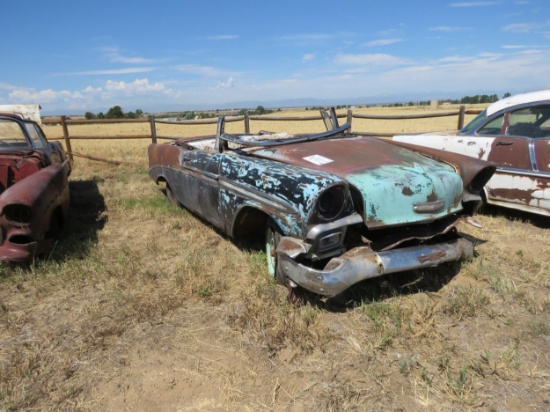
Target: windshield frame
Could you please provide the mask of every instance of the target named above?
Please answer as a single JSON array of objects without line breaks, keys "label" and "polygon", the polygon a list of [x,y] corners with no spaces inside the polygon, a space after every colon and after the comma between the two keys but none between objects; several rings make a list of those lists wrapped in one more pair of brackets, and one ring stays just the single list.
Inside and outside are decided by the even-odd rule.
[{"label": "windshield frame", "polygon": [[459,135],[465,135],[472,131],[476,126],[480,124],[488,118],[487,113],[487,109],[486,109],[481,112],[465,126],[459,131],[456,133]]}]

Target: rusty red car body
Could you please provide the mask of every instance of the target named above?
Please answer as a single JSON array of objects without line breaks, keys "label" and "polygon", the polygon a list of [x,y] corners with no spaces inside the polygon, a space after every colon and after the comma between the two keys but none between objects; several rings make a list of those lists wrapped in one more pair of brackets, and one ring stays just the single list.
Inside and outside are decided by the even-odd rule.
[{"label": "rusty red car body", "polygon": [[39,124],[25,116],[7,112],[0,112],[0,260],[11,261],[23,261],[50,250],[54,240],[62,228],[69,212],[69,186],[68,179],[71,169],[71,165],[60,142],[48,142]]},{"label": "rusty red car body", "polygon": [[366,136],[357,136],[347,133],[350,124],[339,126],[334,113],[334,127],[323,133],[308,135],[269,133],[231,135],[224,133],[224,118],[219,118],[217,135],[183,139],[165,144],[153,144],[149,146],[150,177],[157,183],[164,183],[167,196],[172,204],[185,207],[204,218],[214,226],[235,238],[248,235],[264,235],[268,272],[280,282],[292,288],[299,285],[313,292],[329,296],[336,295],[361,280],[407,270],[437,266],[443,263],[473,257],[473,244],[459,235],[456,228],[458,222],[469,220],[481,201],[480,191],[494,171],[494,167],[483,161],[438,151],[427,154],[415,149]]},{"label": "rusty red car body", "polygon": [[484,191],[486,202],[490,204],[542,215],[550,216],[550,89],[515,95],[495,102],[488,107],[460,131],[436,132],[417,135],[406,135],[394,136],[393,141],[404,142],[461,154],[488,161],[496,166],[497,170],[485,187]]}]

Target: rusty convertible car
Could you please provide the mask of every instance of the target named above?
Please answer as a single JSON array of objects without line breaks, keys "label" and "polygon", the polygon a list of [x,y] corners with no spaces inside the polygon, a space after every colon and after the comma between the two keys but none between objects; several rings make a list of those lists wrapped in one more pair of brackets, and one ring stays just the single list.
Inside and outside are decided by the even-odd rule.
[{"label": "rusty convertible car", "polygon": [[69,211],[69,190],[68,177],[71,170],[71,165],[60,142],[48,142],[39,124],[26,115],[18,114],[17,108],[8,113],[6,107],[0,107],[0,260],[13,261],[23,261],[50,250],[54,239],[59,233]]},{"label": "rusty convertible car", "polygon": [[298,285],[310,291],[327,296],[337,295],[360,280],[406,270],[437,266],[444,262],[455,261],[473,256],[473,244],[458,235],[456,224],[462,220],[469,220],[481,201],[480,192],[495,168],[485,162],[457,155],[433,151],[427,154],[374,138],[348,133],[349,124],[339,125],[334,110],[329,116],[332,126],[325,132],[307,135],[261,132],[257,134],[233,135],[224,133],[224,117],[219,118],[217,135],[195,138],[183,138],[173,142],[149,145],[150,176],[157,183],[164,182],[167,198],[175,205],[183,206],[210,222],[217,228],[235,238],[247,235],[258,235],[264,241],[269,273],[292,291]]},{"label": "rusty convertible car", "polygon": [[460,131],[438,132],[409,136],[403,135],[393,137],[394,141],[407,142],[433,148],[462,154],[491,162],[498,169],[484,188],[484,196],[487,203],[495,205],[543,215],[550,216],[550,89],[539,91],[515,95],[498,101],[489,106]]}]

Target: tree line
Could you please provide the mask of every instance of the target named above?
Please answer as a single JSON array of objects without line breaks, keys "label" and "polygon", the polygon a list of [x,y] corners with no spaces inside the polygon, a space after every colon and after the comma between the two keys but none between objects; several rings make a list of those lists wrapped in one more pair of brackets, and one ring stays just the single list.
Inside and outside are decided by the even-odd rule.
[{"label": "tree line", "polygon": [[[96,114],[89,112],[85,113],[85,119],[121,119],[126,118],[131,119],[143,117],[144,113],[141,109],[128,112],[124,112],[120,106],[117,105],[110,108],[106,113],[100,112]],[[453,104],[483,104],[494,103],[500,99],[496,94],[488,95],[483,95],[465,96],[460,99],[444,100]],[[196,119],[203,119],[215,117],[219,109],[214,112],[210,111],[203,112],[187,111],[174,113],[176,118],[185,120]],[[415,103],[411,101],[407,103],[396,103],[383,105],[383,107],[420,106],[429,106],[431,102],[429,101],[419,101]],[[269,110],[261,106],[257,106],[256,110],[242,109],[238,112],[241,116],[245,113],[252,114],[268,114],[273,112],[273,110]],[[314,106],[310,107],[306,107],[305,110],[319,110],[325,108],[322,106]],[[507,92],[501,98],[509,97],[512,95]],[[345,105],[335,107],[338,109],[350,107]],[[278,111],[282,111],[279,107]]]},{"label": "tree line", "polygon": [[86,112],[84,116],[87,119],[122,119],[124,118],[133,119],[142,117],[144,113],[141,109],[138,109],[133,112],[132,111],[128,112],[124,112],[121,107],[117,105],[110,108],[105,114],[102,112],[95,114],[91,112]]},{"label": "tree line", "polygon": [[[125,119],[123,118],[131,119],[143,117],[144,113],[141,109],[138,109],[133,112],[124,112],[122,108],[118,105],[110,108],[106,113],[100,112],[96,114],[88,111],[84,115],[86,119]],[[174,117],[179,120],[183,120],[206,119],[216,117],[221,110],[217,109],[214,111],[188,111],[164,113],[158,114],[158,117]],[[259,115],[273,113],[273,110],[266,109],[262,106],[257,106],[256,110],[242,109],[237,113],[241,115],[246,113],[251,114],[257,114]],[[277,111],[281,111],[280,107]]]}]

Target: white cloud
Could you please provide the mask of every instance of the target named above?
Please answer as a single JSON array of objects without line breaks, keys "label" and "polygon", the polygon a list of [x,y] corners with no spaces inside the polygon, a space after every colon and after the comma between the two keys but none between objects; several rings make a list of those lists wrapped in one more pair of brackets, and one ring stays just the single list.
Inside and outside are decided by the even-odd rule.
[{"label": "white cloud", "polygon": [[472,2],[464,2],[452,3],[448,6],[451,7],[475,7],[490,6],[497,5],[501,3],[500,1],[474,1]]},{"label": "white cloud", "polygon": [[383,46],[389,45],[397,43],[402,42],[402,39],[396,38],[393,38],[389,39],[383,39],[371,41],[366,43],[366,46],[370,47]]},{"label": "white cloud", "polygon": [[92,94],[96,93],[100,93],[104,90],[100,87],[94,88],[91,86],[87,86],[84,90],[85,93],[89,93]]},{"label": "white cloud", "polygon": [[150,83],[148,79],[137,79],[132,82],[128,83],[123,81],[117,82],[108,80],[105,85],[105,91],[118,91],[123,92],[128,95],[131,94],[141,94],[153,92],[170,93],[171,91],[165,88],[164,84],[160,83]]},{"label": "white cloud", "polygon": [[448,32],[452,32],[466,30],[472,30],[469,28],[463,27],[443,26],[434,26],[429,28],[429,30],[433,31]]},{"label": "white cloud", "polygon": [[321,42],[326,42],[332,40],[339,40],[343,42],[347,42],[352,34],[342,32],[340,33],[303,33],[281,36],[274,38],[274,40],[279,41],[283,41],[291,44],[295,46],[305,46],[313,44],[317,44]]},{"label": "white cloud", "polygon": [[137,64],[146,64],[153,63],[154,60],[137,56],[133,57],[125,56],[120,53],[118,48],[114,47],[104,47],[99,49],[103,53],[105,58],[110,62],[114,63]]},{"label": "white cloud", "polygon": [[218,69],[214,67],[191,64],[181,65],[175,67],[178,71],[190,74],[197,75],[204,77],[217,77],[228,74],[226,71]]},{"label": "white cloud", "polygon": [[296,42],[313,41],[326,40],[334,38],[334,34],[315,33],[317,34],[299,34],[282,36],[278,37],[279,40],[283,40]]},{"label": "white cloud", "polygon": [[355,65],[361,65],[384,66],[386,67],[391,66],[395,66],[411,64],[412,62],[411,60],[398,57],[386,54],[341,54],[336,57],[336,63],[340,64]]},{"label": "white cloud", "polygon": [[216,35],[214,36],[210,36],[205,38],[208,40],[218,41],[227,40],[231,40],[236,39],[240,36],[234,35]]},{"label": "white cloud", "polygon": [[305,54],[302,58],[303,61],[309,61],[314,60],[316,56],[312,53],[307,53],[309,54]]},{"label": "white cloud", "polygon": [[83,95],[78,91],[73,92],[65,90],[56,91],[49,89],[38,91],[31,89],[22,88],[20,89],[16,89],[9,93],[9,100],[14,103],[25,104],[40,104],[58,101],[64,102],[69,101],[79,100],[83,99]]},{"label": "white cloud", "polygon": [[502,28],[503,31],[515,33],[529,33],[541,27],[537,24],[533,23],[513,23],[515,24],[510,24],[503,27]]},{"label": "white cloud", "polygon": [[505,49],[536,49],[545,48],[548,46],[544,46],[526,45],[503,45],[502,48]]},{"label": "white cloud", "polygon": [[88,75],[112,75],[129,74],[142,73],[154,71],[157,69],[154,67],[137,67],[135,68],[114,69],[87,71],[67,73],[61,73],[56,75],[69,75],[73,76]]},{"label": "white cloud", "polygon": [[444,63],[467,62],[470,61],[474,59],[474,57],[470,56],[463,56],[453,55],[455,56],[450,56],[439,59],[438,61]]},{"label": "white cloud", "polygon": [[218,82],[216,89],[226,89],[234,87],[234,79],[231,77],[229,77],[226,82]]}]

